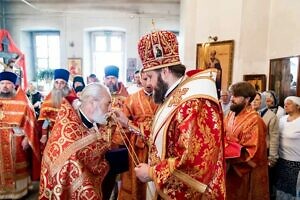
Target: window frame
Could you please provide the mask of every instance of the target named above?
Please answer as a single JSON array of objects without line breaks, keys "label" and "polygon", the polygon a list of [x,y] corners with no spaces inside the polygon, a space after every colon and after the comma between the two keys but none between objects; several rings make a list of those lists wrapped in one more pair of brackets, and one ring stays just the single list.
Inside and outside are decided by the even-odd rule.
[{"label": "window frame", "polygon": [[[33,53],[33,60],[34,66],[37,72],[40,70],[39,65],[38,67],[38,62],[36,43],[36,36],[46,35],[47,36],[56,35],[54,36],[59,36],[59,40],[60,38],[60,31],[32,31],[31,34],[32,41]],[[47,60],[48,60],[47,68],[46,70],[52,69],[49,66],[49,54],[48,52],[48,56]],[[59,41],[59,52],[61,52],[60,43]],[[59,53],[59,59],[61,62],[61,56]]]},{"label": "window frame", "polygon": [[[94,56],[95,53],[120,53],[122,57],[121,60],[121,66],[117,66],[119,67],[119,81],[121,81],[125,80],[125,76],[124,73],[126,70],[126,66],[125,62],[126,56],[126,50],[125,46],[126,36],[126,32],[121,30],[99,30],[95,31],[91,31],[90,34],[90,41],[91,61],[91,72],[93,73],[97,72],[97,67],[95,63]],[[96,37],[99,36],[106,36],[106,42],[107,46],[106,51],[96,51]],[[110,38],[116,36],[120,36],[121,38],[121,50],[119,51],[112,51],[111,48],[111,40]],[[96,74],[101,81],[103,77],[99,76],[99,74]],[[103,70],[103,75],[104,73],[104,68]]]}]

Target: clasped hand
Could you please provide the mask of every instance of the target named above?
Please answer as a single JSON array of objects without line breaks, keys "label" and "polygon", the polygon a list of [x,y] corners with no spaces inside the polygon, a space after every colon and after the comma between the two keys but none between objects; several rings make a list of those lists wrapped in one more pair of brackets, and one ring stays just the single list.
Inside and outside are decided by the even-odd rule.
[{"label": "clasped hand", "polygon": [[145,183],[146,182],[152,181],[151,180],[151,178],[149,176],[149,170],[150,166],[148,164],[144,163],[141,163],[137,166],[136,166],[134,170],[135,170],[136,176],[140,181]]}]

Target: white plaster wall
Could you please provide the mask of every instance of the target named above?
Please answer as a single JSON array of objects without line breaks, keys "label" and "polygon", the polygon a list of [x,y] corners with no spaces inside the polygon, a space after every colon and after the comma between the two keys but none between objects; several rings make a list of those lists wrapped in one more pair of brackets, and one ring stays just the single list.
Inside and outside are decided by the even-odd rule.
[{"label": "white plaster wall", "polygon": [[182,62],[187,68],[188,69],[194,69],[196,65],[195,66],[196,52],[196,34],[197,34],[195,25],[197,21],[198,17],[195,13],[197,13],[197,1],[199,0],[190,0],[186,1],[181,1],[180,14],[180,32],[179,49],[180,57]]},{"label": "white plaster wall", "polygon": [[[219,41],[226,40],[235,40],[234,53],[233,82],[242,80],[244,74],[259,73],[268,75],[269,71],[269,59],[296,55],[300,55],[300,27],[298,24],[300,17],[300,0],[267,0],[263,1],[257,0],[233,0],[229,1],[215,0],[182,0],[180,7],[180,54],[183,62],[189,69],[194,69],[196,62],[196,44],[206,42],[209,35],[213,36],[218,35]],[[138,57],[136,46],[141,35],[149,33],[152,28],[151,19],[155,19],[155,27],[159,29],[179,30],[179,18],[174,11],[175,7],[166,8],[166,5],[156,9],[155,13],[151,14],[120,12],[100,12],[94,11],[77,14],[58,14],[31,12],[23,7],[16,7],[16,12],[24,14],[14,15],[14,9],[6,10],[5,28],[9,29],[16,43],[26,52],[28,48],[22,41],[21,31],[47,29],[60,30],[61,34],[61,64],[65,67],[67,58],[75,56],[84,58],[84,65],[87,70],[86,74],[90,72],[88,60],[84,55],[87,50],[85,31],[109,26],[126,30],[127,35],[126,40],[127,57]],[[74,42],[74,49],[69,46],[70,40]],[[150,6],[146,10],[155,9]]]},{"label": "white plaster wall", "polygon": [[277,0],[272,0],[271,8],[270,21],[269,35],[268,46],[268,55],[269,59],[299,55],[300,55],[300,27],[299,23],[300,15],[299,9],[300,9],[300,0],[289,0],[285,1]]},{"label": "white plaster wall", "polygon": [[[240,32],[241,16],[242,8],[241,10],[242,1],[236,0],[229,1],[215,0],[192,0],[185,3],[181,2],[181,8],[180,15],[181,19],[180,28],[180,33],[187,33],[183,38],[184,47],[181,49],[183,56],[184,63],[187,63],[190,68],[195,68],[196,64],[196,47],[197,43],[202,43],[207,42],[209,36],[218,36],[218,41],[227,40],[234,40],[238,44],[237,40],[238,40]],[[239,51],[235,51],[235,58],[238,54],[236,53]]]},{"label": "white plaster wall", "polygon": [[236,50],[238,51],[237,57],[235,57],[236,60],[234,68],[234,81],[238,81],[243,79],[243,74],[268,74],[268,59],[267,54],[268,34],[269,20],[270,0],[246,0],[248,1],[243,1],[242,10],[240,35]]},{"label": "white plaster wall", "polygon": [[[10,32],[14,40],[19,46],[21,50],[28,54],[28,42],[22,41],[24,39],[29,39],[23,36],[24,31],[49,30],[56,30],[60,31],[61,49],[61,67],[67,67],[67,57],[79,57],[83,58],[83,75],[86,76],[92,73],[90,64],[88,35],[86,34],[90,31],[107,29],[114,30],[121,30],[126,32],[125,46],[126,52],[124,64],[126,65],[127,58],[138,58],[137,45],[139,39],[144,33],[149,33],[153,30],[152,19],[154,19],[156,28],[177,31],[179,31],[179,6],[172,6],[168,8],[164,5],[156,10],[153,14],[121,12],[122,11],[98,11],[94,10],[88,11],[75,11],[63,13],[44,12],[40,13],[35,11],[31,12],[26,8],[17,5],[13,7],[10,6],[6,14],[6,27]],[[125,77],[126,76],[125,69],[121,69],[120,74],[121,80],[126,80]],[[33,68],[33,64],[27,58],[27,69]],[[143,9],[146,11],[154,10],[153,5],[151,5]],[[164,13],[156,14],[160,9],[164,9]],[[74,47],[69,46],[72,41],[74,43]],[[172,14],[167,10],[172,9]],[[13,14],[16,13],[24,13],[22,14]],[[32,75],[29,80],[33,78]]]},{"label": "white plaster wall", "polygon": [[[244,1],[235,0],[229,1],[215,0],[211,1],[207,0],[200,0],[197,7],[198,9],[198,13],[197,34],[198,32],[196,42],[201,43],[207,42],[209,36],[218,36],[218,41],[230,40],[234,40],[234,54],[232,74],[232,81],[235,81],[236,67],[234,66],[238,66],[238,60],[235,58],[239,57],[239,42],[241,26],[242,6]],[[196,57],[194,60],[196,61]]]},{"label": "white plaster wall", "polygon": [[[189,21],[190,26],[195,26],[195,38],[193,41],[188,39],[186,41],[194,46],[198,43],[203,43],[208,41],[208,36],[218,36],[218,41],[230,40],[234,40],[234,56],[232,80],[234,82],[241,81],[243,78],[243,74],[252,73],[267,73],[267,58],[268,30],[270,2],[269,0],[261,2],[260,0],[246,0],[242,1],[236,0],[229,1],[215,0],[197,0],[196,19]],[[196,52],[195,48],[184,49],[184,56],[185,62],[193,63],[195,67],[196,59]],[[185,7],[181,7],[181,16],[189,12]],[[187,58],[186,54],[193,55]],[[189,46],[186,43],[185,46]]]},{"label": "white plaster wall", "polygon": [[241,81],[244,74],[266,74],[268,79],[269,69],[269,59],[298,55],[300,55],[300,26],[298,25],[300,17],[300,1],[296,0],[289,0],[285,1],[279,0],[267,0],[263,1],[259,0],[233,0],[229,1],[215,0],[191,0],[182,2],[180,13],[181,17],[180,26],[180,33],[187,33],[181,38],[184,45],[181,48],[184,63],[186,63],[190,66],[195,66],[196,62],[196,44],[206,42],[209,35],[213,36],[217,35],[220,41],[233,39],[235,43],[234,50],[233,77],[233,82]]}]

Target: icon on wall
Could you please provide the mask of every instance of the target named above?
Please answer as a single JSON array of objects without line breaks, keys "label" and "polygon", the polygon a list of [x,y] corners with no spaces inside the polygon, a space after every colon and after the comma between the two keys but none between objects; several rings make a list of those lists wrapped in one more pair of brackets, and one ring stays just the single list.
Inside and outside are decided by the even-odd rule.
[{"label": "icon on wall", "polygon": [[82,75],[82,59],[80,58],[68,58],[68,69],[70,73],[70,77],[72,81],[73,79],[73,77],[77,75]]},{"label": "icon on wall", "polygon": [[133,82],[134,77],[134,73],[137,69],[137,59],[135,58],[128,58],[127,61],[127,77],[126,75],[127,79],[126,77],[127,80],[125,81],[129,82]]}]

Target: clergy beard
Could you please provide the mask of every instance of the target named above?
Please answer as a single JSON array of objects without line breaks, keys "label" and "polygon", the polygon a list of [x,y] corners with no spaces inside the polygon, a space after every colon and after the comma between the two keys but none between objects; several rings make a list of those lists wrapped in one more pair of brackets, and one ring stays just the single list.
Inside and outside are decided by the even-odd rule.
[{"label": "clergy beard", "polygon": [[119,89],[118,87],[118,83],[115,84],[111,83],[106,86],[108,87],[111,94],[115,94]]},{"label": "clergy beard", "polygon": [[11,98],[15,96],[16,94],[16,90],[15,89],[9,92],[0,92],[0,98]]},{"label": "clergy beard", "polygon": [[159,74],[157,79],[157,83],[155,88],[154,86],[153,93],[153,98],[155,103],[159,104],[163,103],[165,96],[166,93],[168,89],[168,87],[167,83],[162,80],[161,74]]},{"label": "clergy beard", "polygon": [[231,111],[235,112],[235,115],[237,115],[245,108],[246,104],[246,102],[244,101],[238,104],[234,103],[231,104],[230,109]]},{"label": "clergy beard", "polygon": [[95,122],[102,125],[106,125],[107,123],[107,116],[108,115],[104,114],[103,113],[99,107],[98,105],[97,108],[94,112],[92,117]]},{"label": "clergy beard", "polygon": [[64,97],[66,97],[69,93],[70,90],[69,90],[68,86],[66,86],[62,89],[59,89],[53,88],[51,92],[52,103],[55,108],[60,108],[61,103]]}]

